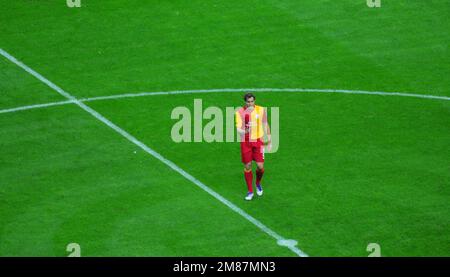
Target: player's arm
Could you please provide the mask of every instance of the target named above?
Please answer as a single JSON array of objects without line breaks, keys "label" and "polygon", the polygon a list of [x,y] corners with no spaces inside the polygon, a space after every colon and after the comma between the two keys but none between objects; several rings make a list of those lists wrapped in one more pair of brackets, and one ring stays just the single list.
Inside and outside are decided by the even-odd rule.
[{"label": "player's arm", "polygon": [[237,113],[236,111],[235,115],[236,127],[238,133],[242,135],[243,135],[247,132],[243,129],[242,128],[242,119],[238,111]]},{"label": "player's arm", "polygon": [[271,136],[270,127],[268,123],[267,116],[267,110],[268,109],[264,108],[263,118],[262,120],[263,124],[264,132],[267,136],[267,144],[270,144],[271,142]]}]

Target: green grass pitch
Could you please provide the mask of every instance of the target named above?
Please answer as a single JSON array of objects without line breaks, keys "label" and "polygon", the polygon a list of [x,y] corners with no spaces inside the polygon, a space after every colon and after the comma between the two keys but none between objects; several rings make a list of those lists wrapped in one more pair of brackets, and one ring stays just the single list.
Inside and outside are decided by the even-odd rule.
[{"label": "green grass pitch", "polygon": [[[93,101],[86,104],[285,238],[297,240],[300,249],[311,256],[367,256],[368,243],[379,243],[382,256],[450,256],[450,100],[450,59],[450,1],[382,0],[381,8],[368,8],[365,0],[210,0],[172,1],[81,0],[82,8],[67,8],[65,1],[0,0],[0,47],[77,98],[84,98],[142,92],[226,88],[290,88],[335,89],[412,93],[445,97],[441,99],[377,95],[301,92],[255,92],[258,105],[280,108],[280,147],[277,153],[266,155],[263,197],[246,203],[243,198],[246,192],[238,143],[174,143],[169,135],[174,122],[169,115],[177,105],[192,108],[195,97],[203,100],[203,106],[241,106],[243,92],[166,95]],[[67,256],[66,246],[73,241],[81,245],[81,256],[296,256],[244,218],[74,104],[0,113],[0,256]],[[23,106],[62,101],[66,99],[4,57],[0,55],[0,111]]]}]

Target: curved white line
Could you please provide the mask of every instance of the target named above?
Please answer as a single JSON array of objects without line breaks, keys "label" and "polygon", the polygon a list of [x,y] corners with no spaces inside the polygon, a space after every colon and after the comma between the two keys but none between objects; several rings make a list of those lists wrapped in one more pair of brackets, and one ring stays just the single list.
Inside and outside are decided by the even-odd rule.
[{"label": "curved white line", "polygon": [[0,113],[8,113],[15,112],[19,111],[32,109],[43,108],[53,106],[69,104],[74,103],[74,101],[72,100],[69,100],[65,101],[55,102],[40,104],[25,106],[23,106],[15,108],[6,109],[0,110]]},{"label": "curved white line", "polygon": [[[420,98],[432,99],[450,101],[450,97],[432,95],[396,92],[384,92],[374,91],[352,90],[330,89],[283,88],[226,88],[224,89],[215,89],[193,90],[178,90],[172,91],[150,92],[129,93],[116,95],[102,96],[77,99],[81,102],[86,102],[115,99],[139,97],[162,95],[183,94],[219,93],[224,92],[244,92],[248,91],[253,92],[282,92],[327,93],[358,94],[389,96],[396,96]],[[37,108],[42,108],[59,105],[73,104],[74,100],[54,102],[18,107],[0,110],[0,113],[8,113]]]},{"label": "curved white line", "polygon": [[95,101],[102,100],[123,98],[138,97],[160,95],[183,94],[213,93],[224,92],[247,92],[245,91],[254,92],[307,92],[330,93],[359,94],[373,95],[392,96],[397,96],[410,97],[434,99],[450,101],[450,97],[442,96],[419,94],[396,92],[385,92],[373,91],[353,90],[329,89],[318,89],[296,88],[226,88],[224,89],[184,90],[180,90],[160,92],[145,92],[121,94],[117,95],[103,96],[87,98],[80,99],[80,101]]}]

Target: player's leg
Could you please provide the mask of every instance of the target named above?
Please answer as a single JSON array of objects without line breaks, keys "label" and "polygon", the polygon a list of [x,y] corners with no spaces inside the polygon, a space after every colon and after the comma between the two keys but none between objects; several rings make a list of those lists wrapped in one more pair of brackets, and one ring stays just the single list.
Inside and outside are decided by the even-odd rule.
[{"label": "player's leg", "polygon": [[253,188],[252,184],[253,180],[252,165],[252,149],[245,143],[241,143],[241,154],[242,162],[244,166],[244,179],[245,179],[248,190],[247,194],[245,198],[247,200],[251,200],[253,197]]},{"label": "player's leg", "polygon": [[248,190],[248,192],[253,192],[252,183],[253,179],[252,168],[252,163],[250,162],[246,163],[244,163],[244,176],[247,184]]},{"label": "player's leg", "polygon": [[255,146],[252,150],[252,157],[254,161],[255,161],[257,165],[256,174],[256,183],[257,193],[260,197],[263,193],[263,190],[261,185],[261,181],[264,173],[264,146],[262,140],[258,140],[255,144]]},{"label": "player's leg", "polygon": [[260,197],[263,193],[263,191],[262,187],[261,182],[264,172],[264,162],[256,162],[257,167],[256,172],[256,183],[257,193]]},{"label": "player's leg", "polygon": [[245,198],[247,200],[251,200],[253,197],[253,188],[252,184],[253,180],[252,165],[251,161],[247,163],[244,163],[244,177],[247,185],[248,191],[248,192]]}]

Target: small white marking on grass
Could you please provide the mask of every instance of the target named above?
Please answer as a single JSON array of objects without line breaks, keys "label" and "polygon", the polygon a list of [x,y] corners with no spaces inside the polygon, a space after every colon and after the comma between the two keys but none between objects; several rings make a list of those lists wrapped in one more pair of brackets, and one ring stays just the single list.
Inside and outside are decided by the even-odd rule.
[{"label": "small white marking on grass", "polygon": [[[131,142],[136,145],[180,174],[211,195],[229,208],[237,213],[252,223],[265,233],[274,238],[277,242],[287,240],[253,217],[232,203],[185,171],[171,161],[165,158],[155,151],[104,117],[96,111],[86,105],[67,92],[50,81],[41,75],[0,48],[0,54],[26,71],[56,91],[60,94],[65,97],[100,121],[102,122],[127,139]],[[290,245],[286,247],[299,256],[304,257],[308,255],[295,246]]]}]

